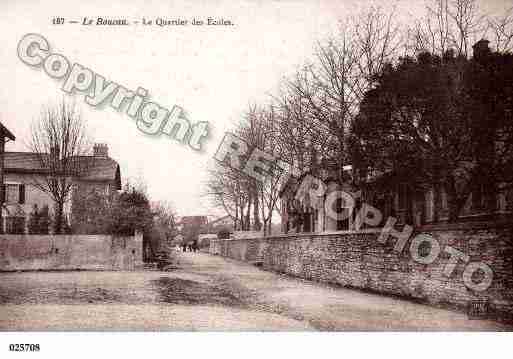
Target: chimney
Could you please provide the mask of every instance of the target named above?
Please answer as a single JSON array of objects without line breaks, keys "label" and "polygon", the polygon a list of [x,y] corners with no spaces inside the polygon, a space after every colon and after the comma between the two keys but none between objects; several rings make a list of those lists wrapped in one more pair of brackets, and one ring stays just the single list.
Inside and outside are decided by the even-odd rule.
[{"label": "chimney", "polygon": [[96,143],[93,147],[93,153],[95,157],[104,157],[104,158],[108,157],[108,148],[107,144]]},{"label": "chimney", "polygon": [[490,41],[483,39],[481,39],[473,45],[473,58],[478,62],[480,62],[485,59],[489,56],[491,52],[488,45]]}]

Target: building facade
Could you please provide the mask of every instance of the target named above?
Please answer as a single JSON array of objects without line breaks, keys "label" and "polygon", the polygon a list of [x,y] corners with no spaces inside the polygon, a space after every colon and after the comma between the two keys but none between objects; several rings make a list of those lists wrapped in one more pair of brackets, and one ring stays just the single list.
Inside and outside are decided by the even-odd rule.
[{"label": "building facade", "polygon": [[[55,204],[51,196],[41,188],[47,183],[48,171],[44,168],[39,158],[40,154],[29,152],[4,152],[4,169],[2,219],[0,226],[4,233],[14,233],[19,234],[28,233],[28,221],[32,213],[48,208],[50,218],[55,212]],[[119,164],[108,156],[108,147],[104,144],[96,144],[93,149],[93,154],[89,156],[80,156],[79,161],[87,162],[86,171],[79,176],[71,178],[73,185],[64,207],[64,214],[66,225],[70,224],[73,211],[73,198],[76,198],[76,194],[94,191],[107,195],[117,191],[121,189],[121,178]]]},{"label": "building facade", "polygon": [[[394,177],[391,173],[374,176],[358,187],[353,184],[351,173],[352,169],[345,170],[345,180],[340,181],[329,175],[321,178],[324,188],[324,195],[311,199],[309,191],[302,190],[300,185],[310,173],[306,173],[298,179],[289,180],[280,191],[282,226],[283,233],[318,232],[329,232],[355,229],[356,219],[357,214],[363,203],[373,206],[381,212],[382,219],[378,226],[383,226],[389,217],[395,217],[398,224],[407,224],[417,227],[428,224],[448,222],[449,216],[448,194],[443,185],[440,186],[439,196],[435,196],[435,189],[431,186],[413,189],[407,184]],[[458,221],[493,220],[513,220],[513,189],[509,189],[490,194],[485,188],[479,187],[474,189],[468,196],[464,205],[458,214]],[[344,199],[332,194],[337,191],[342,191],[352,197],[352,206],[344,204]],[[340,221],[334,216],[328,214],[329,208],[340,215]]]}]

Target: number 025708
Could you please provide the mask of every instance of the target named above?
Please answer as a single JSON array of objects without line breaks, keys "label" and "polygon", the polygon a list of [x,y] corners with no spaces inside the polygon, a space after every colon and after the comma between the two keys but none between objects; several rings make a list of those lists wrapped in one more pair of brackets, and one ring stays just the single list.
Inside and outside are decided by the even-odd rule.
[{"label": "number 025708", "polygon": [[40,349],[40,345],[38,344],[9,344],[9,351],[20,352],[38,352]]}]

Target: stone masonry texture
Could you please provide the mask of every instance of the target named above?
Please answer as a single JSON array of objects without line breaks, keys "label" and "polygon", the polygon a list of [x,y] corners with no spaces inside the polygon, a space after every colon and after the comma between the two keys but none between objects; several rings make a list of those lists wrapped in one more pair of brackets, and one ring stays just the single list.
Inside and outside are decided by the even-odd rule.
[{"label": "stone masonry texture", "polygon": [[[401,253],[394,251],[395,238],[390,237],[384,245],[378,241],[379,231],[375,230],[356,232],[341,232],[329,234],[300,234],[240,240],[219,240],[211,241],[210,253],[234,259],[260,264],[264,269],[310,280],[386,294],[410,298],[423,302],[466,310],[471,303],[476,301],[485,302],[490,312],[498,315],[502,318],[510,318],[513,312],[513,227],[507,226],[492,228],[465,226],[456,227],[424,229],[420,232],[413,233]],[[445,246],[450,246],[468,255],[471,262],[485,262],[494,272],[492,283],[487,290],[479,292],[466,287],[463,280],[463,274],[466,264],[459,260],[451,276],[447,277],[443,272],[449,259],[449,254],[444,252]],[[413,260],[409,250],[412,238],[421,233],[430,235],[440,243],[441,253],[432,264],[421,264]],[[480,280],[478,270],[473,278],[477,284]]]},{"label": "stone masonry texture", "polygon": [[142,266],[142,234],[138,233],[134,236],[124,237],[118,237],[107,235],[0,235],[0,271],[47,270],[73,270],[77,269],[100,270],[131,270]]}]

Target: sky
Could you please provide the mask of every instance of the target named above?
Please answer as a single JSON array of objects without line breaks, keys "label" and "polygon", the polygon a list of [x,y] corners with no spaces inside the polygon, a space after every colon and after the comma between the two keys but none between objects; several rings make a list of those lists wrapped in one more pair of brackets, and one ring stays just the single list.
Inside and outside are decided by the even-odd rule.
[{"label": "sky", "polygon": [[[371,4],[381,5],[385,8],[396,5],[398,19],[405,21],[421,15],[425,3],[421,0],[372,1],[296,0],[274,1],[251,0],[239,1],[130,1],[129,5],[124,1],[56,1],[0,0],[0,121],[16,135],[16,141],[7,144],[6,151],[27,151],[31,123],[37,119],[42,106],[58,103],[64,98],[72,98],[80,110],[94,142],[109,144],[109,155],[120,164],[122,180],[131,179],[145,182],[151,200],[171,202],[178,215],[222,215],[203,194],[208,169],[225,131],[232,129],[250,103],[265,103],[269,93],[273,93],[283,77],[291,74],[312,57],[315,42],[336,31],[339,20],[353,16]],[[66,95],[61,89],[63,81],[52,79],[42,69],[29,67],[16,56],[18,43],[26,33],[42,34],[48,41],[52,52],[64,55],[72,64],[77,62],[106,78],[132,90],[142,87],[149,91],[148,99],[170,110],[176,104],[185,109],[191,122],[208,121],[212,133],[204,142],[204,150],[199,152],[166,136],[151,136],[143,134],[130,117],[107,106],[96,108],[85,103],[83,94]],[[83,17],[98,18],[125,18],[129,20],[192,18],[223,18],[234,22],[234,26],[171,27],[113,26],[84,26],[80,24],[52,25],[53,17],[82,21]],[[513,1],[493,0],[481,3],[484,10],[494,12],[512,6]]]}]

